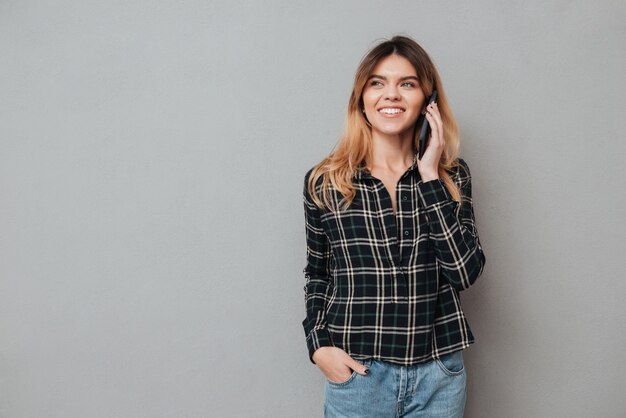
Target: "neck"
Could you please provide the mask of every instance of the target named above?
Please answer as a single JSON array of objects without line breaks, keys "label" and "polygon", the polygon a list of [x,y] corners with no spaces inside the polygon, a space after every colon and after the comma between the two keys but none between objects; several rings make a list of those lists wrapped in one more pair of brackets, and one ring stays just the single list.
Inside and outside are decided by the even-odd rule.
[{"label": "neck", "polygon": [[411,134],[389,136],[373,131],[372,136],[373,160],[369,166],[386,170],[397,171],[403,171],[413,163],[413,146]]}]

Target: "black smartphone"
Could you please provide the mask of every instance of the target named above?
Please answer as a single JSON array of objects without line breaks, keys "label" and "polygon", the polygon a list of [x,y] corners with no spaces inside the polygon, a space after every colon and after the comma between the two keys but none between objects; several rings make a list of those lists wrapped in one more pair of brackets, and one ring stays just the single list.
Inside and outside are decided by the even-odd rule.
[{"label": "black smartphone", "polygon": [[[430,125],[424,114],[419,116],[416,124],[416,128],[420,126],[418,159],[421,160],[427,146],[427,142],[430,135],[431,130]],[[437,90],[433,90],[432,95],[428,98],[427,105],[428,105],[437,100]]]}]

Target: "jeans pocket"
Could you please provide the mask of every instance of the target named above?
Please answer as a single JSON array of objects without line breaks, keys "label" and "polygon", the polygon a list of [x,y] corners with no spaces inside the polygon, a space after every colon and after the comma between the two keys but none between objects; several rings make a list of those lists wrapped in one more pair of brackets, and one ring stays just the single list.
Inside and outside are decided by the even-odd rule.
[{"label": "jeans pocket", "polygon": [[335,382],[328,379],[327,380],[330,385],[337,386],[343,386],[348,384],[356,377],[357,373],[356,371],[353,371],[349,378],[343,381],[339,382]]},{"label": "jeans pocket", "polygon": [[451,376],[457,376],[462,374],[465,370],[462,352],[462,349],[454,352],[440,356],[440,357],[435,359],[439,367],[446,375]]},{"label": "jeans pocket", "polygon": [[[351,382],[358,376],[357,372],[353,370],[352,374],[345,380],[341,382],[335,382],[328,379],[326,379],[329,384],[333,386],[343,386],[347,385]],[[369,368],[369,367],[371,363],[371,359],[368,359],[364,360],[356,360],[356,361],[365,366]]]}]

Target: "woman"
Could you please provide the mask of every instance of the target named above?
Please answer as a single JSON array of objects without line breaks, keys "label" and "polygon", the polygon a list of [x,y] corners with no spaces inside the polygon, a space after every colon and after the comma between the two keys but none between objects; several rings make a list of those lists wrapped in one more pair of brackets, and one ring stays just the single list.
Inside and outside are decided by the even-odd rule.
[{"label": "woman", "polygon": [[[330,155],[306,173],[304,188],[307,252],[305,296],[306,314],[303,324],[311,362],[317,365],[326,378],[324,408],[326,417],[462,417],[466,398],[466,374],[461,351],[475,341],[460,305],[459,292],[471,286],[484,270],[485,258],[477,233],[472,205],[470,169],[459,155],[459,131],[447,101],[440,78],[428,54],[412,39],[400,35],[376,45],[363,59],[357,70],[349,103],[346,128],[342,138]],[[419,159],[419,131],[424,117],[432,131],[423,154]],[[437,100],[429,106],[427,100],[436,89]]]}]

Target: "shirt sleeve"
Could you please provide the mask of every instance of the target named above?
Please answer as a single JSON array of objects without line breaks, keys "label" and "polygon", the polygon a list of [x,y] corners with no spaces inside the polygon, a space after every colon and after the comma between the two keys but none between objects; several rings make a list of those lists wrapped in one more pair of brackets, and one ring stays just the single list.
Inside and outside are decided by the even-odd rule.
[{"label": "shirt sleeve", "polygon": [[470,170],[466,162],[459,158],[460,163],[457,181],[460,185],[462,197],[462,205],[452,199],[443,182],[439,179],[429,181],[418,184],[420,199],[426,211],[430,232],[430,238],[433,244],[442,276],[446,278],[452,287],[458,291],[464,290],[470,287],[482,273],[486,260],[479,238],[476,226],[472,200],[472,190]]},{"label": "shirt sleeve", "polygon": [[306,242],[307,246],[306,257],[307,262],[303,272],[305,276],[305,284],[304,288],[305,296],[306,318],[302,321],[309,353],[310,361],[315,364],[312,357],[314,352],[321,346],[333,346],[327,329],[326,308],[333,291],[330,263],[331,263],[331,253],[328,238],[322,226],[320,215],[321,211],[314,203],[307,189],[309,171],[305,177],[303,197],[305,217]]}]

